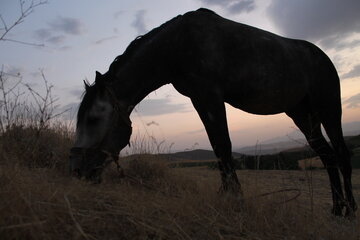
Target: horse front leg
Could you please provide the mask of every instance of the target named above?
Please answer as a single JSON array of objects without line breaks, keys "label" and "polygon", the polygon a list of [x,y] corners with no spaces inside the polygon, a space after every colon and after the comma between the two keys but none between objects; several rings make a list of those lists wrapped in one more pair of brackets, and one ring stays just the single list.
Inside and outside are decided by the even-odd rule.
[{"label": "horse front leg", "polygon": [[220,191],[223,192],[230,192],[242,196],[242,192],[240,183],[237,176],[235,169],[234,161],[232,157],[232,148],[228,130],[227,122],[226,117],[226,112],[224,102],[218,100],[212,96],[203,100],[199,99],[191,99],[193,104],[199,115],[204,125],[208,135],[211,144],[215,154],[218,159],[219,168],[221,176],[222,184]]}]

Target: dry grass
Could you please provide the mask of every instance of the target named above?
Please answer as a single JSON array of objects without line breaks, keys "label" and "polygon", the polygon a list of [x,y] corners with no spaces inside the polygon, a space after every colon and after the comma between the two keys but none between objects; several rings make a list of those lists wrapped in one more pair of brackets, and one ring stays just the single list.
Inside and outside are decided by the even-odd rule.
[{"label": "dry grass", "polygon": [[299,163],[299,167],[304,170],[306,169],[315,168],[321,169],[325,167],[324,166],[320,158],[318,157],[313,157],[315,158],[311,158],[300,160]]},{"label": "dry grass", "polygon": [[[287,172],[277,171],[240,171],[239,174],[244,188],[245,200],[243,204],[236,198],[230,195],[221,195],[217,193],[219,185],[219,177],[217,172],[203,168],[181,169],[171,169],[162,161],[158,161],[146,155],[138,156],[134,159],[128,159],[123,164],[126,176],[122,179],[113,165],[104,172],[104,180],[102,184],[96,185],[70,178],[56,168],[29,168],[25,165],[2,163],[0,170],[0,239],[337,239],[359,239],[360,234],[359,219],[352,221],[332,217],[329,213],[330,208],[328,183],[323,171],[313,171],[311,179],[300,171]],[[293,197],[295,192],[281,193],[258,197],[262,193],[281,189],[283,188],[297,188],[301,190],[301,196],[287,203],[282,202]],[[357,171],[354,180],[357,200],[359,200],[360,172]],[[313,191],[309,191],[310,181]],[[311,202],[315,205],[310,208]],[[309,201],[312,196],[314,201]]]},{"label": "dry grass", "polygon": [[55,168],[60,171],[65,173],[67,170],[67,163],[68,153],[73,141],[73,133],[63,126],[59,125],[48,128],[40,128],[32,126],[12,125],[7,128],[6,132],[0,133],[0,163],[6,163],[19,164],[31,168]]}]

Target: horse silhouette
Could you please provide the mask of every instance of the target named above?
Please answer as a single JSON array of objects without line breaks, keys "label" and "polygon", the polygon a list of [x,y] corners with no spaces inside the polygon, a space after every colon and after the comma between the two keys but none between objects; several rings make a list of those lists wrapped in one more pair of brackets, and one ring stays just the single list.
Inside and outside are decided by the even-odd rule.
[{"label": "horse silhouette", "polygon": [[[207,9],[200,9],[176,17],[131,42],[123,54],[115,59],[105,74],[96,73],[95,83],[91,85],[85,82],[85,93],[79,108],[77,119],[76,142],[71,150],[70,169],[75,175],[97,180],[109,159],[117,157],[121,149],[128,144],[132,132],[130,115],[134,107],[151,92],[166,84],[172,84],[178,92],[190,98],[204,125],[214,152],[218,158],[223,190],[241,194],[241,188],[234,167],[224,102],[250,113],[266,115],[285,112],[294,122],[305,136],[309,144],[320,157],[329,175],[333,201],[332,214],[341,215],[344,207],[346,210],[345,215],[353,215],[357,208],[352,191],[350,154],[344,142],[341,123],[341,107],[339,78],[336,69],[328,57],[316,46],[306,41],[285,38],[263,30],[228,20]],[[330,146],[322,134],[321,125],[323,126],[331,142]],[[339,169],[344,180],[345,198],[341,185]]]}]

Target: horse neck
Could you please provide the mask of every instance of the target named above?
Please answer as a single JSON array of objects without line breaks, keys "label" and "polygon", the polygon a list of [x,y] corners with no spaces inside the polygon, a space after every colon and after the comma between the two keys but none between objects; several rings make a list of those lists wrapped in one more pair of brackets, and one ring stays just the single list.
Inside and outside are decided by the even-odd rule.
[{"label": "horse neck", "polygon": [[[136,69],[130,69],[127,71],[123,71],[119,77],[120,83],[116,90],[119,99],[124,99],[129,106],[135,106],[149,94],[162,86],[166,84],[166,82],[161,80],[165,78],[158,73],[154,73],[151,69],[150,72],[145,69],[138,68]],[[133,65],[136,66],[136,64]]]},{"label": "horse neck", "polygon": [[114,65],[115,69],[114,70],[116,78],[119,80],[119,88],[117,92],[119,92],[119,98],[125,98],[129,105],[135,106],[150,93],[155,90],[168,83],[169,75],[173,75],[164,57],[166,53],[164,49],[165,44],[163,43],[162,38],[156,38],[153,42],[149,36],[137,49],[132,52],[128,53],[128,56],[123,56],[125,60],[120,64]]}]

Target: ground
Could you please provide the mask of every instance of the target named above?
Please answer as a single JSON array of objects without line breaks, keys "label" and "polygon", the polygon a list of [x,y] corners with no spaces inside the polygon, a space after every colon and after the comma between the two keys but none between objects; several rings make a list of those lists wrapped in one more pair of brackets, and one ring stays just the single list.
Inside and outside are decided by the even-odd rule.
[{"label": "ground", "polygon": [[[0,169],[0,234],[3,239],[159,239],[340,239],[360,239],[359,213],[355,220],[331,217],[331,193],[325,170],[301,171],[259,171],[242,170],[237,172],[244,191],[243,199],[233,195],[217,193],[221,182],[219,173],[206,167],[182,168],[168,168],[167,164],[157,160],[136,159],[125,164],[125,178],[121,178],[115,166],[110,166],[104,173],[104,178],[102,184],[94,184],[69,178],[66,174],[56,169],[30,168],[14,165],[2,165]],[[353,178],[355,198],[360,203],[360,170],[355,170]]]}]

